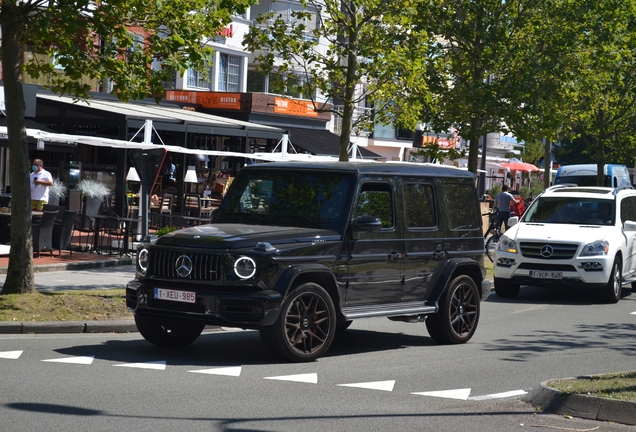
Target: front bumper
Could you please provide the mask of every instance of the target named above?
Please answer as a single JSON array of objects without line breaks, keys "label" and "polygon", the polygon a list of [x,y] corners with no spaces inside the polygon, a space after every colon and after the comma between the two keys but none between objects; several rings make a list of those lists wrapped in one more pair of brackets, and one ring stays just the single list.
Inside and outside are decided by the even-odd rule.
[{"label": "front bumper", "polygon": [[[579,257],[568,260],[543,260],[527,258],[519,254],[514,254],[498,252],[495,257],[494,268],[495,278],[506,280],[523,285],[542,286],[582,286],[594,288],[604,286],[608,283],[614,260],[613,256],[601,256]],[[548,277],[536,277],[537,273]],[[561,278],[553,277],[560,274]]]},{"label": "front bumper", "polygon": [[[210,325],[217,325],[229,327],[252,328],[257,329],[274,324],[278,317],[282,298],[280,293],[270,290],[247,294],[202,290],[184,290],[196,292],[196,303],[186,303],[157,299],[154,294],[154,287],[146,286],[138,280],[133,280],[126,285],[126,306],[136,315],[169,319],[184,319],[200,321]],[[182,290],[183,289],[165,286],[161,288]]]}]

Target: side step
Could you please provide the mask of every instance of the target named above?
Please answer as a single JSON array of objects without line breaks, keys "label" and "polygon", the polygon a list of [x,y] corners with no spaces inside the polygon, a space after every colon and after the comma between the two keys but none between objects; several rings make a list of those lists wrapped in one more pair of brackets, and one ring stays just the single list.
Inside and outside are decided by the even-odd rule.
[{"label": "side step", "polygon": [[345,307],[341,310],[347,320],[362,318],[389,316],[413,315],[433,313],[437,312],[438,307],[429,305],[425,302],[412,302],[398,303],[379,305],[370,305],[350,307]]}]

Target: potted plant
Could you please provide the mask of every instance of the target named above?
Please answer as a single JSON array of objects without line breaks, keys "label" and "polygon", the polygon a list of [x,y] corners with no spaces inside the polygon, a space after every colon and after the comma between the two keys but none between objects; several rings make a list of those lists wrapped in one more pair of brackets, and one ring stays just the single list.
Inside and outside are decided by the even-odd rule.
[{"label": "potted plant", "polygon": [[68,188],[58,179],[54,179],[53,184],[49,189],[49,204],[55,205],[59,205],[60,200],[64,200],[67,196]]},{"label": "potted plant", "polygon": [[94,180],[84,179],[78,182],[75,189],[81,191],[84,205],[83,209],[83,213],[87,215],[95,215],[99,213],[99,209],[105,197],[109,196],[111,192],[105,185]]}]

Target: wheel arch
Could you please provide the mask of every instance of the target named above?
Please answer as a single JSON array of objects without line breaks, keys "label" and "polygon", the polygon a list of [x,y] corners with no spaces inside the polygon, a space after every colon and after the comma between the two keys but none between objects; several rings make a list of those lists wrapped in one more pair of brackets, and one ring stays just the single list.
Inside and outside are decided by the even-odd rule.
[{"label": "wheel arch", "polygon": [[471,278],[477,286],[480,297],[480,300],[483,295],[481,284],[483,280],[481,269],[479,263],[471,259],[465,258],[467,259],[452,259],[441,264],[442,268],[438,272],[439,275],[436,281],[433,293],[430,300],[438,301],[446,290],[450,282],[460,275],[465,275]]},{"label": "wheel arch", "polygon": [[341,298],[335,277],[329,268],[319,265],[305,265],[290,267],[279,277],[274,289],[285,296],[293,289],[305,283],[315,283],[321,286],[330,296],[336,310],[337,322],[344,322],[345,318],[341,311]]}]

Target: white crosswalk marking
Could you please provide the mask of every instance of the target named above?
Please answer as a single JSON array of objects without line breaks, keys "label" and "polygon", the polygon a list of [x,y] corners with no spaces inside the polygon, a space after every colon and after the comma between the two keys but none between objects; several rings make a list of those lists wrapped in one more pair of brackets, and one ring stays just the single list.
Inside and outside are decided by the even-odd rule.
[{"label": "white crosswalk marking", "polygon": [[0,352],[0,358],[9,359],[18,359],[21,355],[24,352],[22,351],[7,351],[3,352]]},{"label": "white crosswalk marking", "polygon": [[342,384],[338,384],[338,386],[351,387],[368,389],[377,390],[387,391],[391,392],[394,388],[395,380],[388,381],[384,381],[372,382],[360,383]]},{"label": "white crosswalk marking", "polygon": [[317,373],[310,373],[308,374],[302,374],[282,376],[272,377],[264,377],[263,379],[273,380],[288,381],[298,382],[311,383],[317,383]]},{"label": "white crosswalk marking", "polygon": [[53,362],[71,364],[81,364],[88,365],[92,364],[93,360],[94,360],[94,356],[73,356],[69,357],[41,360],[44,362]]},{"label": "white crosswalk marking", "polygon": [[517,396],[527,394],[527,392],[523,390],[515,390],[506,392],[487,395],[471,397],[468,398],[468,400],[476,400],[474,401],[483,400],[487,400],[505,398]]},{"label": "white crosswalk marking", "polygon": [[452,399],[467,400],[470,394],[471,390],[469,387],[464,389],[459,389],[438,391],[424,392],[418,392],[410,393],[416,395],[420,395],[434,397],[447,398]]},{"label": "white crosswalk marking", "polygon": [[139,368],[143,369],[164,370],[166,369],[166,361],[155,361],[151,362],[135,363],[117,364],[112,366],[118,367]]},{"label": "white crosswalk marking", "polygon": [[197,370],[193,370],[187,371],[193,373],[210,374],[215,375],[232,376],[236,376],[236,377],[240,376],[242,367],[237,367],[215,368],[209,369]]}]

